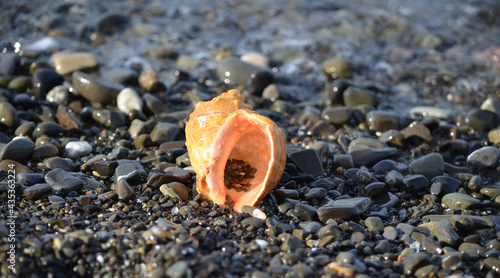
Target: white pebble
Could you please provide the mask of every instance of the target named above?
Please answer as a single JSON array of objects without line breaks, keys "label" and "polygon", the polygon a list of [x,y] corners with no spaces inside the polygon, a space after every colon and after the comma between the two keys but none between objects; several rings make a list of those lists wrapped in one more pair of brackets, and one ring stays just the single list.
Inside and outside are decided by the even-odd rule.
[{"label": "white pebble", "polygon": [[136,110],[142,110],[143,104],[143,102],[141,98],[135,90],[131,88],[126,88],[122,90],[121,90],[117,97],[117,105],[120,111],[121,111],[128,114],[130,112],[135,109]]},{"label": "white pebble", "polygon": [[265,250],[267,248],[268,244],[269,244],[267,240],[259,239],[255,239],[255,241],[257,244],[261,249],[261,250]]},{"label": "white pebble", "polygon": [[244,53],[240,58],[240,60],[249,63],[262,67],[267,68],[269,63],[267,57],[260,53],[254,52]]},{"label": "white pebble", "polygon": [[90,154],[92,151],[92,147],[88,142],[82,141],[72,141],[68,143],[67,143],[65,147],[66,153],[66,157],[77,159],[83,156]]}]

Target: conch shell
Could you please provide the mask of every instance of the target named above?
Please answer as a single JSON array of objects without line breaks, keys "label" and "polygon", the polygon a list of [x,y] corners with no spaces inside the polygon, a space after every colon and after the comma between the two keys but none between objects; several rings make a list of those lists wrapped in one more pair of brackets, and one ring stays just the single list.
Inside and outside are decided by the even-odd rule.
[{"label": "conch shell", "polygon": [[[286,137],[281,129],[271,120],[251,110],[251,106],[244,103],[244,99],[238,90],[231,90],[209,101],[198,103],[191,115],[186,125],[186,143],[192,167],[196,173],[196,190],[206,199],[211,200],[220,205],[224,205],[227,199],[234,203],[232,208],[236,211],[241,211],[241,207],[246,205],[255,206],[277,185],[283,173],[286,161]],[[240,163],[244,166],[233,173],[239,181],[235,182],[230,176],[228,162]]]}]

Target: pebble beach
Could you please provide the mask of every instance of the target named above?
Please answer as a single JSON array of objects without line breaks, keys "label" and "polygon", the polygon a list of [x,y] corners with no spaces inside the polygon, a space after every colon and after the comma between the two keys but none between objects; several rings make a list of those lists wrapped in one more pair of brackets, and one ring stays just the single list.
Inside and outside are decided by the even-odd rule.
[{"label": "pebble beach", "polygon": [[[0,273],[2,277],[225,277],[308,277],[461,278],[500,277],[500,5],[499,1],[347,1],[268,1],[132,0],[120,1],[22,0],[0,3]],[[244,206],[241,213],[203,198],[196,188],[196,177],[186,147],[186,122],[197,103],[210,100],[231,89],[237,89],[256,112],[273,120],[286,135],[286,168],[277,186],[257,206]],[[231,161],[237,171],[227,174],[227,185],[247,192],[256,169],[242,161]],[[239,175],[243,168],[254,172]]]}]

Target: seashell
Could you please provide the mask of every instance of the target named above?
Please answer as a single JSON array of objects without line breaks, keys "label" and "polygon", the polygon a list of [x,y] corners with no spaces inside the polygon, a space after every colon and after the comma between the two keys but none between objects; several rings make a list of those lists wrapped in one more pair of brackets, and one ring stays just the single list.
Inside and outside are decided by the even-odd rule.
[{"label": "seashell", "polygon": [[250,106],[244,103],[244,99],[238,90],[231,90],[209,101],[198,103],[190,116],[186,126],[186,143],[192,167],[196,173],[196,190],[206,199],[211,200],[220,205],[232,202],[234,211],[241,211],[241,207],[246,205],[255,206],[277,185],[283,173],[286,160],[286,137],[281,129],[271,120],[253,111]]}]

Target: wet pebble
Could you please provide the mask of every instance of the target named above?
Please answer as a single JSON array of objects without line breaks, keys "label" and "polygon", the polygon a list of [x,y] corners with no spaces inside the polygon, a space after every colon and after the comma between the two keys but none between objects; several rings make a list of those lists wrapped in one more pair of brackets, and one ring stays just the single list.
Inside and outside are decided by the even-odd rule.
[{"label": "wet pebble", "polygon": [[16,137],[10,142],[6,145],[0,150],[0,160],[9,159],[21,162],[22,161],[30,156],[33,152],[35,148],[35,144],[29,139],[24,137]]},{"label": "wet pebble", "polygon": [[496,166],[500,157],[500,149],[496,147],[492,146],[486,146],[472,152],[467,158],[467,164],[473,167],[480,168],[487,168]]},{"label": "wet pebble", "polygon": [[314,219],[316,214],[317,209],[312,206],[306,204],[298,203],[297,203],[294,208],[294,213],[298,218],[303,220],[306,221],[310,221]]},{"label": "wet pebble", "polygon": [[0,103],[0,123],[8,128],[13,127],[17,124],[18,119],[18,115],[16,109],[8,102],[5,101]]},{"label": "wet pebble", "polygon": [[460,238],[452,226],[450,221],[446,219],[435,223],[432,228],[431,231],[431,235],[436,237],[441,244],[450,246],[454,246],[459,242]]},{"label": "wet pebble", "polygon": [[111,161],[114,160],[123,159],[128,157],[130,153],[130,150],[127,148],[123,146],[117,146],[119,147],[115,147],[111,152],[106,155],[107,159]]},{"label": "wet pebble", "polygon": [[74,166],[74,165],[73,161],[69,158],[65,158],[54,156],[56,157],[49,157],[44,159],[43,162],[43,166],[49,169],[60,169],[65,171],[69,171],[73,170]]},{"label": "wet pebble", "polygon": [[118,162],[116,161],[98,161],[93,164],[93,165],[96,171],[100,176],[107,177],[113,176],[116,168],[118,167]]},{"label": "wet pebble", "polygon": [[346,106],[350,107],[354,107],[360,105],[368,105],[374,107],[378,106],[378,100],[377,96],[373,91],[356,87],[350,86],[344,91],[343,95],[343,99]]},{"label": "wet pebble", "polygon": [[445,195],[442,199],[442,203],[448,207],[448,208],[455,209],[470,209],[475,207],[479,205],[481,202],[477,199],[466,194],[462,193],[450,193]]},{"label": "wet pebble", "polygon": [[123,89],[122,85],[111,82],[79,71],[75,71],[72,75],[72,81],[75,88],[79,94],[89,101],[101,104],[106,104],[111,102],[116,99],[119,92]]},{"label": "wet pebble", "polygon": [[59,168],[57,168],[48,172],[45,176],[45,180],[47,184],[51,185],[54,191],[61,191],[64,195],[72,191],[76,191],[83,187],[83,181],[73,176],[67,172]]},{"label": "wet pebble", "polygon": [[25,189],[23,193],[26,199],[30,200],[35,199],[35,200],[40,198],[50,193],[52,189],[52,188],[49,184],[43,183],[37,183],[39,184],[32,185]]},{"label": "wet pebble", "polygon": [[88,142],[84,141],[70,141],[72,142],[68,142],[65,146],[65,156],[73,159],[77,159],[83,156],[89,155],[92,151],[93,149],[91,145]]},{"label": "wet pebble", "polygon": [[47,95],[48,92],[56,86],[60,85],[64,82],[64,78],[54,70],[45,68],[37,70],[33,76],[33,90],[36,96],[43,98]]},{"label": "wet pebble", "polygon": [[20,125],[16,129],[14,133],[17,136],[31,136],[32,134],[32,133],[36,127],[36,125],[34,122],[30,121],[28,122],[26,122]]},{"label": "wet pebble", "polygon": [[125,116],[121,113],[117,111],[112,111],[105,109],[101,109],[103,110],[93,110],[92,113],[92,118],[97,122],[98,122],[107,127],[113,129],[117,127],[121,127],[126,125],[126,120]]},{"label": "wet pebble", "polygon": [[65,106],[59,105],[57,109],[57,112],[56,116],[59,123],[62,126],[68,130],[81,130],[83,126],[83,124],[81,120],[78,116]]},{"label": "wet pebble", "polygon": [[129,17],[125,14],[117,12],[110,12],[101,15],[97,19],[95,24],[95,28],[96,32],[107,35],[111,35],[114,33],[122,31],[129,25]]},{"label": "wet pebble", "polygon": [[78,52],[74,53],[56,53],[53,58],[53,62],[55,70],[61,75],[69,74],[75,71],[89,69],[97,67],[98,63],[97,59],[92,53],[86,52]]},{"label": "wet pebble", "polygon": [[119,110],[127,114],[131,112],[133,110],[142,110],[143,104],[143,100],[135,90],[131,88],[126,88],[122,90],[121,90],[117,96],[117,106]]},{"label": "wet pebble", "polygon": [[179,129],[178,125],[171,123],[163,122],[159,122],[153,129],[150,134],[151,138],[155,144],[160,144],[165,142],[169,142],[175,140],[176,137],[179,132],[180,129]]},{"label": "wet pebble", "polygon": [[18,182],[24,185],[30,186],[35,184],[40,183],[44,181],[44,177],[43,174],[37,173],[18,173],[17,176]]},{"label": "wet pebble", "polygon": [[416,270],[429,264],[429,258],[427,254],[419,252],[420,253],[413,253],[404,258],[403,265],[403,273],[406,275],[413,275]]},{"label": "wet pebble", "polygon": [[419,192],[426,191],[429,187],[429,182],[425,176],[419,174],[417,175],[410,175],[404,178],[403,181],[410,192],[416,193]]},{"label": "wet pebble", "polygon": [[118,198],[124,201],[128,201],[135,197],[135,191],[129,184],[125,179],[122,179],[116,183],[114,187],[114,191],[118,194]]},{"label": "wet pebble", "polygon": [[42,122],[44,123],[39,123],[31,135],[35,138],[37,138],[45,135],[49,137],[58,137],[58,136],[66,134],[68,130],[64,127],[57,123],[53,122]]},{"label": "wet pebble", "polygon": [[241,59],[234,57],[231,57],[221,60],[217,66],[217,74],[221,80],[228,84],[239,85],[246,85],[249,79],[252,74],[266,69],[250,63],[241,60]]},{"label": "wet pebble", "polygon": [[115,182],[119,182],[121,180],[126,180],[128,184],[134,186],[139,184],[141,180],[141,172],[144,171],[141,166],[135,163],[124,163],[122,164],[121,164],[117,167],[116,168],[114,172],[114,178]]},{"label": "wet pebble", "polygon": [[442,175],[444,172],[444,161],[442,156],[438,153],[432,153],[421,157],[411,162],[408,167],[411,173],[424,175],[429,181],[436,176]]},{"label": "wet pebble", "polygon": [[32,155],[32,159],[36,161],[42,161],[46,159],[47,158],[54,157],[59,155],[59,149],[54,145],[50,143],[47,143],[36,147]]},{"label": "wet pebble", "polygon": [[316,151],[311,149],[306,149],[289,154],[289,159],[302,171],[308,174],[315,176],[324,176],[324,170],[322,164]]},{"label": "wet pebble", "polygon": [[358,215],[364,212],[370,208],[373,202],[370,198],[366,197],[358,197],[356,198],[335,200],[331,205],[325,206],[318,208],[317,213],[318,217],[322,222],[326,222],[327,220],[332,218],[334,219],[338,218],[347,219],[354,216]]},{"label": "wet pebble", "polygon": [[169,182],[171,183],[164,184],[160,186],[160,190],[164,195],[169,196],[173,198],[178,198],[182,200],[185,200],[189,198],[189,194],[188,190],[184,184],[177,182]]},{"label": "wet pebble", "polygon": [[497,126],[498,126],[499,120],[498,116],[495,113],[477,108],[473,108],[466,116],[465,119],[465,123],[475,130],[482,132],[486,132]]},{"label": "wet pebble", "polygon": [[366,120],[371,130],[379,132],[385,132],[393,129],[398,130],[403,127],[403,121],[397,113],[389,111],[380,111],[376,110],[378,111],[373,111],[369,112],[366,116]]},{"label": "wet pebble", "polygon": [[368,231],[372,232],[376,231],[381,232],[384,230],[384,225],[382,219],[379,217],[369,217],[365,219],[365,224],[368,230]]}]

